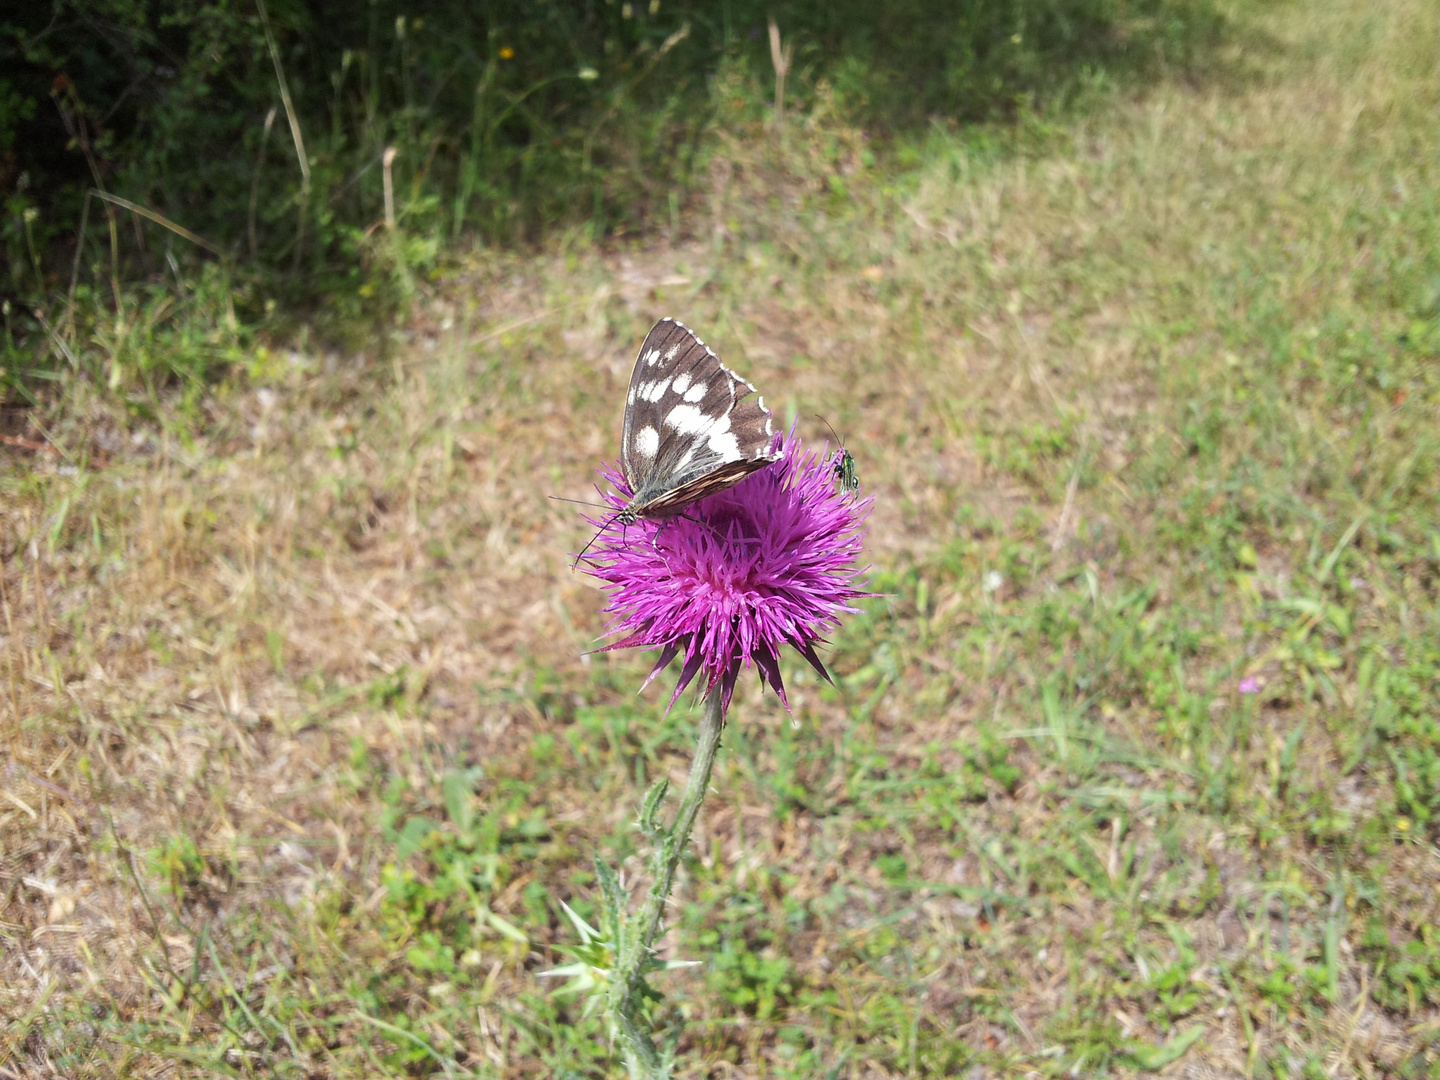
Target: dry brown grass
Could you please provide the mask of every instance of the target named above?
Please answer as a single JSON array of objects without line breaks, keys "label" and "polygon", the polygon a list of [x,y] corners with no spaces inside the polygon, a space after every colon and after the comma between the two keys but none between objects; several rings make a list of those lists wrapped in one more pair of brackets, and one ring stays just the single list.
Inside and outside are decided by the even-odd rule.
[{"label": "dry brown grass", "polygon": [[[1366,269],[1407,242],[1354,227],[1352,216],[1435,181],[1434,12],[1399,0],[1366,17],[1337,4],[1272,16],[1282,55],[1269,82],[1236,89],[1167,88],[1048,137],[1044,151],[991,154],[937,136],[930,162],[894,196],[864,168],[861,137],[825,120],[778,151],[737,142],[716,170],[699,240],[681,246],[470,258],[418,305],[413,321],[356,356],[296,355],[289,378],[218,393],[187,437],[132,422],[87,388],[74,387],[50,435],[107,465],[83,470],[12,446],[0,490],[0,689],[7,755],[0,783],[3,1075],[388,1075],[405,1040],[361,1015],[355,988],[386,979],[381,1024],[406,1016],[450,1068],[521,1077],[578,1067],[535,991],[564,927],[526,895],[583,896],[593,846],[624,853],[643,774],[684,774],[684,717],[663,728],[653,703],[635,706],[637,734],[580,752],[567,739],[584,707],[621,707],[644,670],[640,658],[583,657],[601,631],[600,596],[568,563],[588,531],[558,495],[584,499],[596,463],[611,455],[633,348],[655,316],[680,314],[815,437],[821,412],[844,434],[877,505],[868,551],[893,598],[840,643],[838,695],[797,673],[794,734],[776,702],[746,688],[700,824],[675,949],[704,956],[693,930],[746,903],[813,997],[758,1016],[696,980],[671,982],[694,1024],[683,1045],[689,1075],[943,1075],[952,1065],[1011,1074],[1135,1070],[1132,1049],[1201,1023],[1202,1041],[1166,1069],[1172,1075],[1415,1075],[1432,1068],[1440,1013],[1425,999],[1400,1012],[1375,1003],[1373,953],[1361,954],[1362,911],[1379,912],[1397,941],[1440,923],[1440,863],[1433,834],[1411,841],[1379,768],[1341,775],[1360,657],[1343,647],[1333,698],[1277,659],[1255,669],[1284,692],[1265,698],[1226,810],[1202,809],[1194,749],[1163,734],[1163,710],[1135,697],[1065,692],[1075,748],[1063,750],[1042,687],[1086,652],[1033,631],[1061,605],[1082,612],[1089,568],[1097,611],[1148,581],[1156,599],[1114,625],[1188,612],[1204,620],[1190,681],[1206,685],[1216,727],[1245,704],[1233,692],[1262,598],[1286,597],[1317,534],[1328,552],[1371,487],[1305,497],[1315,517],[1251,531],[1259,566],[1207,592],[1162,526],[1220,474],[1183,457],[1163,483],[1150,465],[1176,459],[1185,401],[1226,373],[1246,312],[1222,283],[1269,273],[1295,327],[1338,312],[1387,333],[1402,317]],[[483,807],[513,830],[538,806],[547,824],[537,851],[512,854],[488,906],[530,936],[527,948],[490,932],[464,979],[411,970],[415,933],[386,921],[387,813],[437,814],[444,770],[474,765]],[[1358,454],[1390,479],[1440,410],[1433,383],[1370,427],[1336,428],[1333,398],[1282,374],[1286,448],[1301,461]],[[1438,607],[1416,561],[1394,570],[1374,544],[1354,622],[1404,637],[1435,632]],[[887,779],[953,773],[987,723],[1003,736],[1021,779],[1009,789],[991,777],[968,807],[885,793]],[[1283,953],[1308,964],[1336,909],[1357,912],[1340,934],[1336,1001],[1259,991]],[[1171,924],[1192,940],[1197,1003],[1180,1021],[1149,1015],[1151,966],[1172,962]],[[1318,792],[1385,841],[1361,851],[1307,833]],[[1268,433],[1242,421],[1226,432],[1223,467],[1277,459]],[[1279,502],[1315,479],[1295,464],[1269,473]],[[1287,733],[1306,722],[1314,731],[1281,781]],[[815,1057],[787,1057],[787,1027],[808,1030]],[[765,778],[785,771],[815,798],[789,797]],[[1428,514],[1437,493],[1424,481],[1404,505]],[[928,889],[895,886],[887,856]],[[647,752],[636,744],[678,725],[682,734]],[[992,568],[1006,579],[993,598],[978,582]]]}]

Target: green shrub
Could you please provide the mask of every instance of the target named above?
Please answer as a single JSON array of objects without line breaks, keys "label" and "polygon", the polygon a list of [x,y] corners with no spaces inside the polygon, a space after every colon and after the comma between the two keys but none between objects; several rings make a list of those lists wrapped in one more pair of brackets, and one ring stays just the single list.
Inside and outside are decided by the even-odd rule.
[{"label": "green shrub", "polygon": [[[1186,63],[1221,27],[1213,0],[906,0],[895,4],[796,2],[653,0],[477,5],[448,0],[346,4],[299,0],[182,0],[158,6],[130,0],[56,0],[14,9],[0,25],[0,175],[7,292],[43,294],[65,284],[85,190],[97,185],[161,213],[241,259],[291,271],[316,291],[332,287],[322,270],[355,264],[371,228],[385,217],[383,152],[393,145],[394,212],[409,233],[447,236],[469,228],[497,240],[525,236],[550,223],[588,218],[600,230],[641,225],[687,187],[719,102],[711,82],[723,68],[755,73],[724,85],[749,87],[755,115],[772,90],[768,16],[797,47],[788,96],[801,107],[823,78],[866,125],[893,129],[942,115],[964,119],[1012,113],[1105,69],[1145,71],[1160,63]],[[166,247],[189,247],[149,225],[143,250],[123,211],[92,205],[82,263],[108,260],[112,217],[128,273],[162,273]],[[309,178],[296,160],[303,140]]]}]

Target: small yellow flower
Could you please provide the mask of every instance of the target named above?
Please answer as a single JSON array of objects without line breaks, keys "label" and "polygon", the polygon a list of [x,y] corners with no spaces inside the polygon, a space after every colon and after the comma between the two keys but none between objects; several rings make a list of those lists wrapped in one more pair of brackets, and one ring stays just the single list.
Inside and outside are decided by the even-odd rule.
[{"label": "small yellow flower", "polygon": [[498,54],[500,59],[505,60],[509,60],[513,58],[515,54],[515,50],[509,46],[504,46],[499,49]]},{"label": "small yellow flower", "polygon": [[1395,828],[1401,832],[1407,832],[1410,828],[1410,821],[1404,817],[1398,817],[1395,822]]}]

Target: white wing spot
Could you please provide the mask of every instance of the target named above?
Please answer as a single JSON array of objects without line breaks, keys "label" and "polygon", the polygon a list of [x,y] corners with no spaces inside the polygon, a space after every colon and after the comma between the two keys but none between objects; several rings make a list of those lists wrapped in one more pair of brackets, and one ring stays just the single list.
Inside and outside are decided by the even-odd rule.
[{"label": "white wing spot", "polygon": [[[705,395],[708,389],[708,385],[704,383],[698,383],[683,392],[683,401],[691,403],[698,403]],[[680,384],[680,380],[684,378],[688,381],[688,376],[683,375],[676,377],[674,389],[677,393],[681,393],[683,389]]]},{"label": "white wing spot", "polygon": [[629,389],[627,400],[627,404],[633,406],[637,397],[638,384],[632,383]]},{"label": "white wing spot", "polygon": [[633,452],[643,457],[653,459],[658,452],[659,440],[659,434],[654,427],[646,426],[638,431],[633,438]]},{"label": "white wing spot", "polygon": [[676,394],[684,394],[690,384],[691,378],[689,372],[682,372],[674,377],[672,388]]},{"label": "white wing spot", "polygon": [[693,458],[696,448],[693,442],[686,450],[683,456],[675,465],[672,473],[677,476],[682,475],[684,471],[689,465]]},{"label": "white wing spot", "polygon": [[667,379],[662,379],[648,385],[640,396],[645,400],[651,402],[658,402],[665,393],[669,385],[671,380]]},{"label": "white wing spot", "polygon": [[711,451],[724,463],[731,463],[741,459],[737,438],[735,434],[727,431],[717,431],[710,434],[708,440],[708,445]]},{"label": "white wing spot", "polygon": [[647,365],[652,366],[658,363],[660,359],[660,352],[658,348],[650,350],[646,357],[646,361]]},{"label": "white wing spot", "polygon": [[679,351],[682,343],[677,343],[671,348],[665,356],[665,361],[670,362],[675,358]]},{"label": "white wing spot", "polygon": [[[664,419],[665,425],[684,435],[709,435],[717,428],[717,419],[704,413],[694,405],[680,404],[671,409]],[[730,417],[726,416],[724,430],[728,430]]]}]

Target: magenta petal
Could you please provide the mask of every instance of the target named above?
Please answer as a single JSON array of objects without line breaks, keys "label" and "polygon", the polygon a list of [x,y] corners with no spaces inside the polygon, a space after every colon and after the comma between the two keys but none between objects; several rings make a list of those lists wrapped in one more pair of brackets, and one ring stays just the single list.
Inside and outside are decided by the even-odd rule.
[{"label": "magenta petal", "polygon": [[647,647],[652,644],[645,630],[641,629],[629,635],[623,639],[603,646],[593,651],[599,653],[611,651],[623,648],[638,647]]}]

